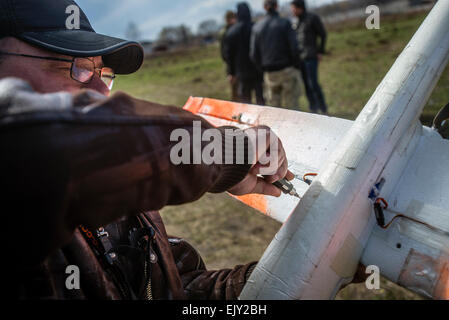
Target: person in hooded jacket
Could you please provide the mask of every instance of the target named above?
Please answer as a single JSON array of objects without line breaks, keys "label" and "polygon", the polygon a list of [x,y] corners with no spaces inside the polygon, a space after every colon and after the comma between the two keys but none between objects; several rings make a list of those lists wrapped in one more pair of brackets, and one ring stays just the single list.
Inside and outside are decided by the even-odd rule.
[{"label": "person in hooded jacket", "polygon": [[222,29],[219,34],[220,50],[221,57],[226,66],[226,75],[230,85],[231,95],[231,101],[238,101],[238,92],[237,88],[238,84],[237,83],[236,78],[230,75],[230,69],[229,62],[225,56],[224,43],[226,35],[229,30],[237,21],[237,17],[235,12],[228,10],[225,15],[225,19],[226,25]]},{"label": "person in hooded jacket", "polygon": [[229,64],[230,75],[235,78],[238,84],[238,91],[239,101],[243,103],[252,103],[252,92],[255,91],[256,103],[259,105],[265,105],[263,93],[263,73],[257,69],[250,58],[250,48],[251,32],[253,25],[250,9],[247,3],[242,2],[237,5],[237,16],[238,22],[230,28],[224,40],[224,54]]}]

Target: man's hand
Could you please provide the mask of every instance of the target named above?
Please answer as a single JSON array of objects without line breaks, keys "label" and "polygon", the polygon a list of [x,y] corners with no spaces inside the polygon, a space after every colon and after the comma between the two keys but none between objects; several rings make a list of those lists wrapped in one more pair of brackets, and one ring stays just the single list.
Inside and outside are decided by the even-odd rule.
[{"label": "man's hand", "polygon": [[[252,130],[251,138],[251,142],[253,146],[257,146],[257,150],[255,156],[254,164],[249,173],[243,181],[229,190],[230,193],[236,195],[257,194],[261,194],[280,197],[282,193],[280,189],[274,186],[273,183],[282,179],[292,180],[295,176],[288,169],[288,163],[285,151],[279,138],[266,125],[249,129],[245,132]],[[263,174],[263,178],[259,177]]]}]

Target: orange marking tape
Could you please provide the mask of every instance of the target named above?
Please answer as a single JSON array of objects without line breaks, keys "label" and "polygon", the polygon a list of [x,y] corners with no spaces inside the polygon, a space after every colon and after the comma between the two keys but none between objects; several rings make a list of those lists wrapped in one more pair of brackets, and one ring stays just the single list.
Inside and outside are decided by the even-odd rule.
[{"label": "orange marking tape", "polygon": [[236,198],[244,203],[249,206],[257,210],[266,215],[268,214],[268,207],[266,198],[264,195],[252,194],[248,195],[235,197]]},{"label": "orange marking tape", "polygon": [[239,122],[239,115],[246,112],[250,111],[254,114],[257,110],[256,107],[245,104],[238,103],[227,101],[218,100],[206,98],[200,98],[190,97],[183,109],[190,111],[195,114],[202,114],[223,119],[230,121]]},{"label": "orange marking tape", "polygon": [[195,114],[199,111],[202,105],[204,99],[202,98],[198,98],[190,97],[183,108],[184,109],[189,111]]}]

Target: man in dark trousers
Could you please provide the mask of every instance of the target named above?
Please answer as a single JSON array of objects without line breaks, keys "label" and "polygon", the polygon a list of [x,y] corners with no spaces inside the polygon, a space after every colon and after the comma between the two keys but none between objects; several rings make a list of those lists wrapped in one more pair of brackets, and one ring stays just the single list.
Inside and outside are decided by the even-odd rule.
[{"label": "man in dark trousers", "polygon": [[296,31],[300,50],[301,64],[301,71],[311,111],[317,114],[320,110],[323,114],[328,114],[328,109],[323,92],[318,80],[318,65],[322,55],[325,53],[325,49],[327,34],[324,26],[321,20],[317,15],[307,11],[304,0],[294,0],[291,4],[291,8],[294,15],[297,19],[293,26]]},{"label": "man in dark trousers", "polygon": [[225,50],[224,43],[225,38],[229,30],[237,21],[236,13],[232,11],[227,11],[225,15],[225,19],[226,25],[222,29],[219,34],[220,44],[220,51],[222,59],[226,65],[226,73],[228,80],[230,84],[231,92],[231,101],[238,101],[238,87],[237,78],[230,76],[230,68],[229,61],[227,61],[224,50]]},{"label": "man in dark trousers", "polygon": [[230,28],[226,35],[224,43],[224,54],[229,64],[230,76],[237,78],[239,101],[243,103],[252,103],[252,91],[255,91],[256,101],[258,105],[265,105],[263,94],[263,74],[254,65],[249,56],[250,50],[250,44],[251,32],[253,25],[251,18],[250,8],[247,3],[239,3],[237,7],[237,16],[238,22]]},{"label": "man in dark trousers", "polygon": [[289,20],[279,17],[277,0],[265,0],[263,5],[268,14],[253,27],[250,54],[252,60],[258,68],[264,72],[264,78],[267,90],[267,94],[270,106],[298,109],[299,103],[300,88],[299,83],[300,73],[299,75],[300,60],[297,40],[296,35]]}]

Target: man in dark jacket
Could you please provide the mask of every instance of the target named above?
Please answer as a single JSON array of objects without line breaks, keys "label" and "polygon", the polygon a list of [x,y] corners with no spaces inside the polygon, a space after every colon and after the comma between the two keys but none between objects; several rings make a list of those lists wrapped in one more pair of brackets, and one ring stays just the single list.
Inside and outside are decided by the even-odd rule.
[{"label": "man in dark jacket", "polygon": [[252,60],[258,68],[264,72],[264,78],[268,91],[269,105],[277,107],[298,108],[300,91],[299,80],[300,77],[299,72],[300,62],[298,46],[296,35],[289,20],[280,17],[277,11],[278,7],[277,0],[265,0],[264,5],[267,15],[253,27],[250,54]]},{"label": "man in dark jacket", "polygon": [[230,84],[231,90],[231,101],[239,101],[238,92],[238,85],[237,78],[232,76],[230,69],[230,64],[225,54],[225,46],[224,44],[225,38],[229,30],[237,21],[236,13],[233,11],[227,11],[225,15],[225,25],[220,32],[219,36],[220,46],[220,51],[222,59],[226,66],[226,72],[227,78]]},{"label": "man in dark jacket", "polygon": [[325,49],[327,34],[321,19],[317,15],[307,11],[304,0],[296,0],[291,3],[291,8],[294,15],[297,19],[293,26],[297,33],[298,41],[300,50],[301,64],[301,71],[311,111],[317,114],[320,110],[323,114],[327,114],[328,110],[323,92],[318,80],[318,65],[322,55],[325,53]]},{"label": "man in dark jacket", "polygon": [[263,74],[254,65],[250,58],[250,48],[251,32],[253,25],[251,18],[250,8],[247,3],[239,3],[237,6],[237,16],[238,22],[229,29],[225,38],[224,45],[224,53],[230,69],[230,75],[237,78],[238,88],[238,94],[240,102],[247,103],[252,103],[252,91],[255,91],[256,101],[258,105],[265,105],[263,94]]},{"label": "man in dark jacket", "polygon": [[[259,179],[260,163],[235,164],[236,149],[227,142],[245,135],[243,131],[230,137],[227,128],[215,128],[205,120],[181,109],[138,100],[120,92],[108,97],[116,74],[128,74],[137,71],[143,62],[143,49],[138,43],[96,34],[83,12],[80,16],[80,29],[68,30],[65,25],[67,5],[76,5],[73,1],[33,0],[0,2],[0,128],[0,165],[3,169],[0,184],[4,217],[1,243],[8,270],[3,279],[3,291],[13,298],[36,299],[237,299],[256,262],[217,271],[208,271],[198,253],[182,239],[168,236],[158,210],[167,205],[177,205],[197,200],[207,192],[217,193],[227,191],[237,195],[256,193],[278,196],[282,193],[272,183],[283,178],[292,179],[281,143],[276,149],[279,161],[274,173]],[[177,143],[171,137],[174,130],[182,129],[193,136],[193,121],[201,123],[199,135],[209,128],[222,133],[223,159],[230,153],[234,155],[233,164],[174,164],[170,157],[172,149]],[[206,144],[197,149],[188,143],[189,154],[203,151]],[[243,149],[247,153],[254,149],[252,142],[246,142]],[[69,275],[78,270],[80,286]]]}]

